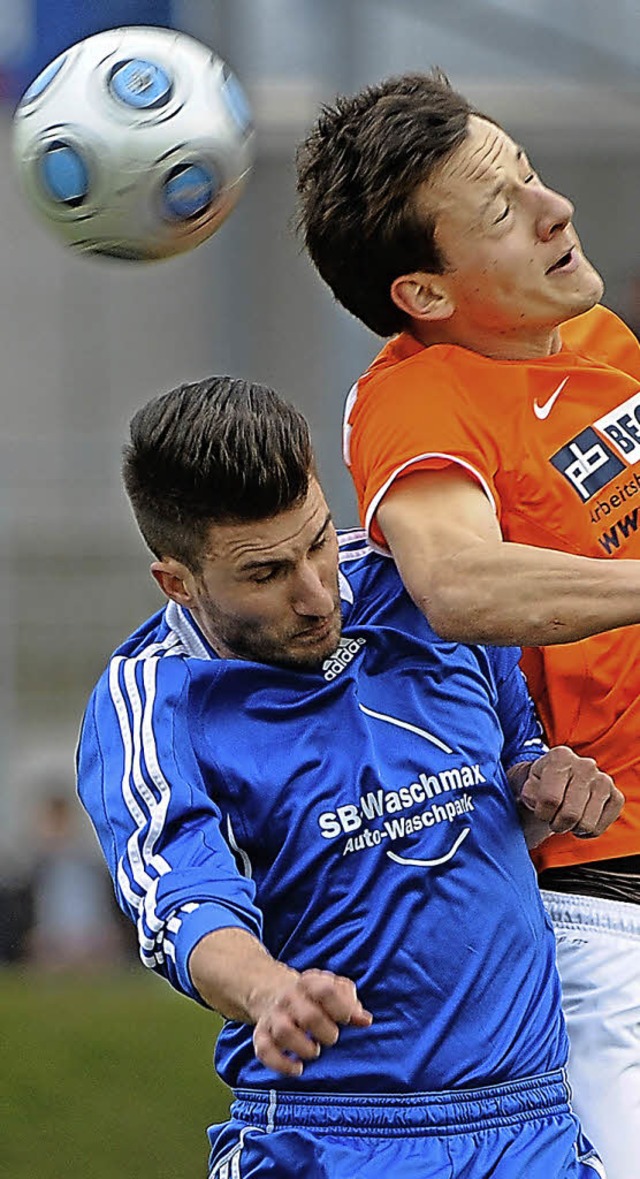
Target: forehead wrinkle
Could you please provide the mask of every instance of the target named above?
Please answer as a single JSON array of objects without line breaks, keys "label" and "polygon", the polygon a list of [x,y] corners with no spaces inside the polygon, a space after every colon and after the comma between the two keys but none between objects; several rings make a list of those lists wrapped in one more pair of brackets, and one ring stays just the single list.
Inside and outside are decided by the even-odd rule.
[{"label": "forehead wrinkle", "polygon": [[[523,149],[513,142],[499,126],[478,119],[476,124],[472,123],[469,136],[451,156],[444,162],[439,175],[436,179],[451,180],[487,181],[495,175],[500,176],[508,165],[510,154],[515,164],[523,154]],[[482,134],[478,142],[472,143],[478,134]],[[500,179],[494,186],[499,187]]]},{"label": "forehead wrinkle", "polygon": [[[277,519],[284,519],[289,513],[283,512],[280,517],[270,518],[262,522],[253,522],[235,525],[230,524],[217,526],[216,535],[212,537],[204,559],[230,561],[236,564],[242,563],[247,567],[253,563],[270,564],[284,564],[294,559],[300,538],[310,527],[315,519],[326,505],[322,498],[315,503],[309,506],[310,511],[299,522],[298,527],[283,534],[279,533],[271,537],[269,530]],[[314,532],[313,539],[327,527],[331,519],[330,513],[326,510],[326,516]],[[261,524],[268,529],[265,537],[255,536],[260,529]],[[274,550],[284,549],[288,551],[274,556]]]},{"label": "forehead wrinkle", "polygon": [[237,562],[249,557],[258,560],[268,561],[275,550],[296,540],[297,536],[302,532],[305,526],[304,521],[293,534],[285,536],[277,536],[262,540],[256,534],[256,523],[251,523],[244,525],[219,525],[220,531],[217,538],[218,543],[211,544],[205,556],[213,560],[230,559]]},{"label": "forehead wrinkle", "polygon": [[[261,547],[249,546],[249,560],[244,561],[240,552],[239,558],[242,571],[261,566],[268,565],[288,566],[294,564],[299,551],[305,551],[310,544],[314,544],[331,523],[331,516],[329,512],[326,517],[310,538],[302,546],[296,545],[301,533],[307,530],[313,519],[313,516],[302,523],[301,528],[294,533],[281,540],[276,540],[274,544]],[[289,546],[293,545],[293,552],[290,551],[283,555],[272,556],[272,548],[279,548],[284,545]]]}]

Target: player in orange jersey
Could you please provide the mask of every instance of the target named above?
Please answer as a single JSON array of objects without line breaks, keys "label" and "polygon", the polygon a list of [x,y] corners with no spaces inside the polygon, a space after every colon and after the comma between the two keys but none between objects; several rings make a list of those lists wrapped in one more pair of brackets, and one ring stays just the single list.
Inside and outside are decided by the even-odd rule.
[{"label": "player in orange jersey", "polygon": [[524,152],[497,123],[479,112],[436,71],[390,79],[325,108],[298,153],[299,222],[310,257],[340,303],[388,342],[348,396],[344,430],[345,457],[356,484],[362,518],[375,545],[393,553],[409,591],[440,635],[453,641],[521,644],[530,685],[551,742],[567,742],[610,774],[628,798],[622,816],[597,844],[566,835],[543,846],[537,862],[548,911],[555,925],[572,1050],[569,1066],[577,1110],[608,1164],[609,1179],[635,1179],[640,1128],[640,625],[640,479],[640,345],[618,318],[599,304],[603,282],[583,253],[573,222],[573,205],[542,182]]}]

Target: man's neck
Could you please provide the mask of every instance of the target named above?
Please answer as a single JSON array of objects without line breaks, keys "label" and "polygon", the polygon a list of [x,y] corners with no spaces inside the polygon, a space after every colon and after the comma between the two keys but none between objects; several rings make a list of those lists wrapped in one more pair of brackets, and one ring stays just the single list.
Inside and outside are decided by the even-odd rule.
[{"label": "man's neck", "polygon": [[526,336],[522,334],[485,334],[478,330],[448,329],[447,322],[427,323],[414,321],[410,331],[417,340],[425,346],[440,344],[456,345],[489,358],[498,360],[517,361],[533,360],[553,355],[560,351],[562,344],[559,328],[546,328],[537,332],[531,331]]}]

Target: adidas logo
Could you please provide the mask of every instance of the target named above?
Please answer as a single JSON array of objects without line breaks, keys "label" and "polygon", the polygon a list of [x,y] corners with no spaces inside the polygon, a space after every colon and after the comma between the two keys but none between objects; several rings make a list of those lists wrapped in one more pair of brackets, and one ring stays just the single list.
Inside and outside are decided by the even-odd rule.
[{"label": "adidas logo", "polygon": [[332,681],[344,668],[348,666],[366,641],[364,638],[356,637],[352,638],[342,638],[334,654],[324,661],[322,666],[324,679],[328,682]]}]

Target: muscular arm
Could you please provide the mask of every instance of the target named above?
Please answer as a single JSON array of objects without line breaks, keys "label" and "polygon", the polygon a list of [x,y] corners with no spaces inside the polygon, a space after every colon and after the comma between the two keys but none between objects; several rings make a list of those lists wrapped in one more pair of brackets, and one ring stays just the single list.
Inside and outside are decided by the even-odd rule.
[{"label": "muscular arm", "polygon": [[286,1075],[297,1076],[303,1072],[303,1062],[316,1059],[323,1047],[335,1044],[339,1035],[339,1025],[370,1026],[372,1018],[359,1001],[354,984],[350,980],[327,971],[316,970],[296,971],[272,958],[260,941],[245,931],[230,928],[220,929],[205,936],[195,947],[190,956],[189,967],[192,982],[206,1003],[228,1018],[255,1025],[253,1039],[256,1055],[268,1067]]},{"label": "muscular arm", "polygon": [[453,641],[531,646],[572,642],[603,631],[640,622],[640,562],[599,560],[503,541],[489,500],[476,482],[455,466],[441,471],[425,471],[407,476],[391,486],[378,509],[377,518],[408,591],[438,634]]}]

